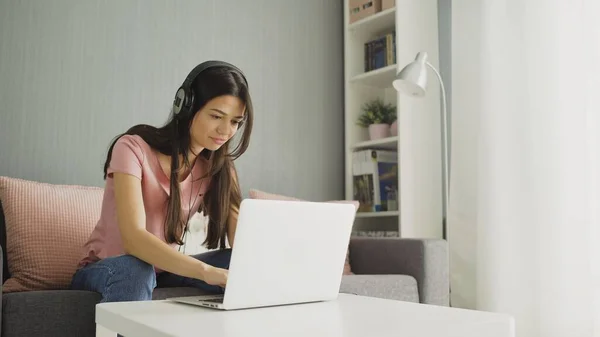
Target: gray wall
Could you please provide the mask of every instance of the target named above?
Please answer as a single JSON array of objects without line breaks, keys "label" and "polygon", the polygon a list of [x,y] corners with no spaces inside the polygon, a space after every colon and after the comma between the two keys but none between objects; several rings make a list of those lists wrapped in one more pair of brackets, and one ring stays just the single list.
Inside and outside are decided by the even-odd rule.
[{"label": "gray wall", "polygon": [[84,1],[74,0],[0,0],[0,174],[45,182],[102,186],[102,168],[109,143],[115,135],[138,123],[162,124],[166,120],[174,92],[192,67],[206,59],[222,59],[236,64],[246,72],[254,99],[256,120],[250,149],[237,163],[243,189],[256,188],[317,200],[343,198],[343,49],[342,1],[220,0],[173,1],[145,0]]}]

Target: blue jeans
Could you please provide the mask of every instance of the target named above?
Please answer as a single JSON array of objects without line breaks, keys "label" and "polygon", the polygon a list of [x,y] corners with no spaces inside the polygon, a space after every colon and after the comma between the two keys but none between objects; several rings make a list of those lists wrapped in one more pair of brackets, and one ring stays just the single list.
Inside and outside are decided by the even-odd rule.
[{"label": "blue jeans", "polygon": [[[225,291],[221,287],[210,285],[201,280],[185,277],[167,272],[163,272],[157,275],[153,266],[131,255],[123,255],[103,259],[79,269],[73,276],[70,288],[74,290],[84,290],[97,292],[102,295],[101,302],[136,301],[151,300],[154,287],[196,287],[215,294],[221,294]],[[229,269],[231,249],[222,249],[195,255],[193,257],[215,267]]]}]

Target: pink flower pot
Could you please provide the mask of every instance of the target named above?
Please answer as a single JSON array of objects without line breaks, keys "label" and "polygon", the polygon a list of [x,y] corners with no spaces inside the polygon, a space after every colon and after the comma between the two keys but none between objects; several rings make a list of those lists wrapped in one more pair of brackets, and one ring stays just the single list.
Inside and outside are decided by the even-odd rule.
[{"label": "pink flower pot", "polygon": [[395,120],[390,126],[390,132],[391,136],[396,136],[398,135],[397,120]]},{"label": "pink flower pot", "polygon": [[388,124],[370,124],[368,128],[369,132],[369,136],[371,140],[373,140],[385,138],[390,136],[390,128]]}]

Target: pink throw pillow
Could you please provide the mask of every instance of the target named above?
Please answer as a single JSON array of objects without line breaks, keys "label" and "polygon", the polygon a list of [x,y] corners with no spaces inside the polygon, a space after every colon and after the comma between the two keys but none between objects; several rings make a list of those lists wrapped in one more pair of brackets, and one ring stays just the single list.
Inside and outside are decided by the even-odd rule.
[{"label": "pink throw pillow", "polygon": [[[249,190],[249,195],[251,199],[281,200],[288,201],[303,201],[302,199],[281,195],[266,192],[254,189]],[[346,256],[344,267],[343,275],[353,275],[349,258],[349,251],[348,249]],[[339,203],[350,203],[354,205],[357,211],[360,205],[358,201],[350,200],[332,200],[326,202]]]},{"label": "pink throw pillow", "polygon": [[82,247],[93,229],[100,215],[103,192],[102,188],[71,185],[56,185],[0,176],[0,199],[5,217],[7,242],[5,249],[10,277],[3,285],[3,292],[11,292],[68,288],[82,253]]}]

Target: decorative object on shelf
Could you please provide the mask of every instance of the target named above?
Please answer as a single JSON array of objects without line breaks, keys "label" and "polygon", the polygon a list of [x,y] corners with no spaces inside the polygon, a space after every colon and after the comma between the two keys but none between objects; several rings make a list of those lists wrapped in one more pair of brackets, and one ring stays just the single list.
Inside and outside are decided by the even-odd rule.
[{"label": "decorative object on shelf", "polygon": [[382,4],[381,9],[382,11],[395,7],[396,4],[394,3],[397,1],[393,0],[382,0]]},{"label": "decorative object on shelf", "polygon": [[365,18],[369,16],[377,13],[381,11],[382,5],[382,0],[349,0],[349,24]]},{"label": "decorative object on shelf", "polygon": [[385,138],[390,136],[390,125],[396,118],[396,106],[384,103],[380,97],[376,99],[372,100],[365,103],[362,108],[362,113],[358,119],[357,123],[358,125],[369,129],[369,136],[371,140]]},{"label": "decorative object on shelf", "polygon": [[390,125],[390,132],[391,136],[395,136],[394,137],[398,135],[398,133],[397,120],[393,120],[395,121]]},{"label": "decorative object on shelf", "polygon": [[[397,192],[397,186],[385,186],[386,200],[386,211],[397,211],[398,209]],[[397,169],[397,167],[394,168]]]},{"label": "decorative object on shelf", "polygon": [[396,76],[396,78],[393,82],[393,87],[398,91],[414,97],[422,97],[426,94],[427,80],[427,67],[431,68],[437,76],[440,83],[442,98],[442,107],[441,111],[442,127],[442,151],[443,175],[442,179],[443,183],[443,217],[442,222],[443,234],[443,238],[447,240],[447,212],[449,196],[449,170],[448,147],[448,133],[446,98],[446,94],[444,84],[441,76],[437,69],[427,61],[427,52],[419,52],[414,61],[404,67]]}]

